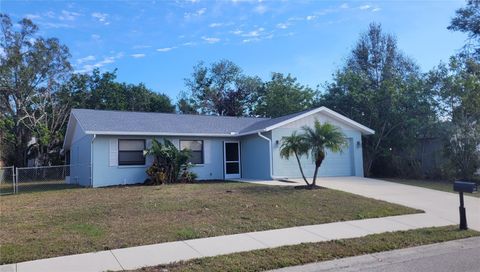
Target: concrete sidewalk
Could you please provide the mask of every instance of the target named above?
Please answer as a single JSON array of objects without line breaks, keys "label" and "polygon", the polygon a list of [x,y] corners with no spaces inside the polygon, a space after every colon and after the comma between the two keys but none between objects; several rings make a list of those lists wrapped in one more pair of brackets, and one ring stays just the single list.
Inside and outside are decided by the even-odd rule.
[{"label": "concrete sidewalk", "polygon": [[[347,178],[324,178],[319,181],[320,185],[353,193],[408,206],[424,210],[427,213],[332,223],[288,228],[182,241],[104,251],[45,259],[0,266],[0,271],[34,272],[78,271],[86,272],[90,271],[121,270],[133,269],[195,258],[220,255],[244,251],[297,244],[307,242],[316,242],[347,238],[361,237],[370,234],[419,228],[457,224],[458,218],[458,200],[456,195],[417,187],[370,179],[349,177]],[[470,227],[480,230],[480,200],[472,197],[465,197]],[[293,183],[274,182],[270,181],[272,185],[298,185]]]}]

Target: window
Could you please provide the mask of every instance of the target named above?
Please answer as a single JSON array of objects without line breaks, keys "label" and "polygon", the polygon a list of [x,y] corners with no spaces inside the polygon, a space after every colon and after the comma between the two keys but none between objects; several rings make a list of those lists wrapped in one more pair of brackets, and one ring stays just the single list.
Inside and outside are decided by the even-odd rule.
[{"label": "window", "polygon": [[180,140],[180,148],[181,150],[188,149],[191,151],[191,156],[188,162],[190,162],[194,164],[202,164],[204,163],[203,156],[203,141],[201,140]]},{"label": "window", "polygon": [[145,147],[145,140],[122,139],[118,139],[118,165],[145,165],[145,158],[143,154]]}]

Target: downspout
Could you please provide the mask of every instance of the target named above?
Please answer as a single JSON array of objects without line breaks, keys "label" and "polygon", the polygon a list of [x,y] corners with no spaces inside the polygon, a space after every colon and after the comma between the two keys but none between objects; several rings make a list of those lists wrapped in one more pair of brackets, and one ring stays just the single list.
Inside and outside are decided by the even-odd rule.
[{"label": "downspout", "polygon": [[91,141],[91,157],[90,172],[91,176],[90,174],[90,187],[93,187],[93,168],[94,152],[93,143],[96,137],[96,134],[93,134],[93,137]]},{"label": "downspout", "polygon": [[268,141],[269,145],[269,149],[270,165],[270,177],[273,181],[274,178],[273,173],[273,164],[272,147],[272,143],[271,139],[261,134],[261,132],[257,132],[258,136]]}]

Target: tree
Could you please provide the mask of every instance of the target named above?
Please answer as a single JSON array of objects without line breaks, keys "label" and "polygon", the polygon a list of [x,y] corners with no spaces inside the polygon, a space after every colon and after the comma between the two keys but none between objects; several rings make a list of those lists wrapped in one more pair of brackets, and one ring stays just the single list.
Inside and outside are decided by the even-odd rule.
[{"label": "tree", "polygon": [[461,54],[451,58],[448,65],[442,64],[434,70],[430,72],[430,80],[434,83],[433,88],[438,91],[439,98],[440,102],[439,107],[439,113],[445,122],[449,122],[448,131],[445,138],[445,154],[449,161],[454,175],[461,178],[471,179],[480,165],[480,63],[473,58]]},{"label": "tree", "polygon": [[81,108],[111,110],[137,111],[150,112],[174,112],[175,108],[168,96],[164,94],[160,94],[149,89],[142,83],[138,84],[132,84],[120,83],[116,81],[116,71],[100,73],[99,69],[95,69],[91,74],[77,74],[73,75],[71,80],[67,83],[65,88],[66,92],[64,98],[70,104],[75,108]]},{"label": "tree", "polygon": [[70,76],[71,66],[68,60],[70,56],[67,46],[62,45],[56,38],[44,38],[37,35],[38,27],[28,19],[24,19],[19,22],[19,31],[15,30],[10,18],[5,14],[0,14],[2,33],[0,44],[2,51],[0,55],[0,81],[1,123],[11,131],[11,135],[2,135],[2,146],[11,146],[14,152],[7,156],[8,162],[20,166],[25,165],[27,144],[33,135],[37,138],[37,150],[41,155],[41,159],[48,163],[48,156],[61,141],[60,132],[66,121],[67,111],[65,105],[56,104],[57,96],[63,82]]},{"label": "tree", "polygon": [[[303,133],[302,135],[298,135],[294,132],[291,136],[284,137],[282,140],[282,144],[280,152],[280,156],[288,159],[291,154],[295,155],[303,178],[307,185],[312,188],[316,186],[316,181],[319,169],[326,155],[326,149],[336,153],[341,152],[343,148],[347,143],[345,139],[345,135],[336,127],[329,123],[322,124],[316,119],[313,127],[306,126],[302,127]],[[312,183],[309,184],[303,172],[299,157],[303,155],[311,156],[315,166]]]},{"label": "tree", "polygon": [[472,52],[477,58],[480,57],[480,0],[469,0],[466,7],[458,9],[456,12],[456,16],[451,20],[451,25],[447,28],[450,30],[463,32],[468,34],[470,41],[464,48],[464,53]]},{"label": "tree", "polygon": [[178,112],[182,114],[198,114],[197,110],[195,109],[194,102],[189,98],[185,92],[180,92],[179,97],[178,95],[177,108]]},{"label": "tree", "polygon": [[254,113],[256,115],[273,118],[285,115],[302,111],[311,108],[313,105],[313,99],[315,95],[315,91],[308,87],[304,86],[297,82],[297,79],[289,74],[286,76],[280,73],[272,73],[271,80],[265,83],[265,87],[257,93],[255,101],[256,101]]},{"label": "tree", "polygon": [[298,163],[299,169],[303,179],[308,186],[310,185],[308,181],[305,176],[300,160],[301,156],[308,153],[308,147],[303,138],[300,134],[299,136],[295,130],[290,136],[283,137],[281,142],[280,151],[280,157],[288,159],[293,155]]},{"label": "tree", "polygon": [[469,179],[473,177],[480,165],[480,40],[480,0],[469,0],[466,7],[458,9],[448,29],[468,33],[469,40],[460,53],[451,57],[448,64],[441,63],[438,67],[430,72],[428,78],[432,88],[438,96],[438,112],[446,127],[444,152],[454,176]]},{"label": "tree", "polygon": [[240,116],[249,115],[252,103],[252,94],[256,93],[258,89],[262,87],[262,81],[257,77],[249,77],[244,75],[240,67],[228,60],[221,60],[212,64],[207,68],[202,61],[194,67],[194,71],[191,78],[185,80],[186,87],[190,90],[190,99],[193,103],[194,108],[205,114],[212,114],[224,116]]},{"label": "tree", "polygon": [[375,134],[364,139],[364,166],[366,175],[370,175],[374,166],[377,174],[387,174],[383,169],[391,169],[394,157],[408,153],[413,154],[415,150],[416,139],[423,133],[427,133],[429,126],[436,121],[435,113],[432,106],[434,102],[431,90],[426,87],[419,69],[412,60],[404,55],[398,50],[396,40],[392,35],[383,33],[380,25],[371,23],[367,32],[362,34],[343,67],[335,73],[333,82],[327,85],[325,91],[321,96],[318,103],[331,108],[375,130]]}]

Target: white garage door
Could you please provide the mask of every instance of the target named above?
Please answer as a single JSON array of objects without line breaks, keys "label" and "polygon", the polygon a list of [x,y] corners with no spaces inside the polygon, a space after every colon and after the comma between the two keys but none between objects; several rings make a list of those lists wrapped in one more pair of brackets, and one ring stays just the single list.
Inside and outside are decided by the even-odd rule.
[{"label": "white garage door", "polygon": [[334,153],[327,150],[326,157],[319,170],[319,176],[350,176],[354,175],[354,169],[353,146],[353,142],[351,138],[347,138],[348,146],[340,153]]},{"label": "white garage door", "polygon": [[[318,173],[318,176],[351,176],[355,175],[354,170],[353,143],[352,138],[347,138],[348,146],[340,153],[334,153],[327,150],[326,157],[321,166]],[[300,178],[301,176],[297,162],[293,156],[289,159],[279,159],[274,167],[274,175],[287,178]],[[310,155],[309,157],[301,156],[301,162],[305,175],[310,178],[312,177],[315,169],[315,165]]]}]

